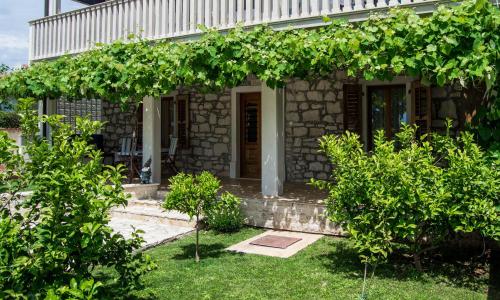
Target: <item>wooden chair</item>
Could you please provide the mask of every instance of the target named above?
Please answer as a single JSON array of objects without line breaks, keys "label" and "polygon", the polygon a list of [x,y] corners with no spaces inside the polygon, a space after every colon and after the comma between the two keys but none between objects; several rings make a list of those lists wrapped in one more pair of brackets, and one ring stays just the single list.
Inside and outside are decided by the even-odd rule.
[{"label": "wooden chair", "polygon": [[165,162],[165,166],[168,167],[174,171],[175,174],[176,172],[177,174],[178,170],[175,165],[176,149],[177,151],[178,138],[174,137],[172,137],[170,141],[170,146],[168,152],[166,156]]}]

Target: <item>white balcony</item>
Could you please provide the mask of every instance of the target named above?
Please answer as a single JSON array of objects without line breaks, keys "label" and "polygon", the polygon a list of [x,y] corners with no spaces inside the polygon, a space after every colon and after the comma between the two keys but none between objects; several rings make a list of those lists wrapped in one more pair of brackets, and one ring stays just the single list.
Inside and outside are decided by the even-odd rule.
[{"label": "white balcony", "polygon": [[352,21],[364,20],[371,11],[385,10],[392,6],[413,7],[419,13],[430,13],[439,3],[450,2],[443,0],[351,0],[350,5],[343,5],[350,0],[112,0],[85,8],[36,20],[30,22],[30,61],[34,61],[52,58],[66,54],[76,54],[90,49],[98,43],[109,43],[118,39],[124,39],[130,34],[153,40],[171,38],[193,38],[200,34],[199,25],[224,30],[235,27],[237,23],[249,26],[266,23],[277,29],[293,27],[310,27],[324,25],[323,16],[347,18]]}]

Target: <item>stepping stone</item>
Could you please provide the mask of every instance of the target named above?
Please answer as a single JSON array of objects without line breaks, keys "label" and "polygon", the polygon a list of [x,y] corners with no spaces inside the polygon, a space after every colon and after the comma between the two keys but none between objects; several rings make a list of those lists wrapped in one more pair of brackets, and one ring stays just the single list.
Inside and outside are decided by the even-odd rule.
[{"label": "stepping stone", "polygon": [[249,243],[252,245],[255,245],[269,247],[285,249],[289,247],[291,245],[303,239],[299,238],[295,238],[283,236],[271,235],[266,235]]},{"label": "stepping stone", "polygon": [[284,258],[288,258],[320,239],[324,235],[296,232],[282,231],[268,230],[268,231],[234,245],[225,250],[241,253],[256,254]]}]

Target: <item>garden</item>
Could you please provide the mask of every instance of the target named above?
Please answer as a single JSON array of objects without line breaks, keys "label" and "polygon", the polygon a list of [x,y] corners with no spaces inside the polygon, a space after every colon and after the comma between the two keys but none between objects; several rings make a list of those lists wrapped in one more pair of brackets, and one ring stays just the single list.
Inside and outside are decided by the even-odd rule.
[{"label": "garden", "polygon": [[[500,198],[500,100],[498,90],[500,83],[500,12],[487,1],[475,0],[451,7],[440,7],[432,16],[420,17],[410,10],[394,9],[384,19],[377,15],[356,25],[333,20],[332,25],[316,30],[273,31],[265,26],[246,31],[239,28],[224,34],[209,30],[200,40],[188,43],[137,41],[133,43],[119,41],[77,56],[67,56],[0,75],[0,96],[4,99],[19,98],[17,112],[25,143],[22,153],[5,134],[0,132],[0,162],[4,170],[0,175],[0,298],[9,299],[198,299],[202,298],[291,299],[497,299],[499,282]],[[127,204],[128,197],[123,188],[125,167],[104,166],[102,154],[88,142],[103,124],[79,117],[75,128],[63,123],[60,115],[40,115],[33,109],[38,99],[65,99],[97,98],[127,106],[149,96],[165,94],[183,85],[209,92],[237,86],[251,73],[271,87],[282,87],[288,78],[310,79],[327,75],[336,70],[345,70],[354,78],[388,80],[403,72],[419,77],[424,84],[443,86],[448,83],[459,83],[465,90],[483,90],[482,106],[471,119],[466,130],[455,136],[449,132],[418,135],[415,127],[407,125],[392,139],[387,139],[382,131],[376,134],[374,151],[365,152],[357,134],[326,135],[317,142],[333,166],[329,180],[312,180],[311,185],[328,191],[327,217],[345,230],[346,238],[326,236],[289,259],[234,253],[224,249],[263,231],[257,228],[243,227],[238,198],[228,193],[221,194],[219,180],[207,171],[194,175],[181,173],[170,179],[170,190],[163,203],[164,208],[182,211],[197,221],[195,233],[179,240],[143,252],[140,229],[129,240],[109,228],[110,208]],[[51,141],[39,136],[39,123],[51,126]]]}]

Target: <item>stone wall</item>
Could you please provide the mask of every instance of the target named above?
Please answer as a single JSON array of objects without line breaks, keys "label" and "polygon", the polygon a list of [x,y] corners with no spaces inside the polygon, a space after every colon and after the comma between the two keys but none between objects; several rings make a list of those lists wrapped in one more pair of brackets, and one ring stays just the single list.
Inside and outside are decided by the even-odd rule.
[{"label": "stone wall", "polygon": [[198,172],[204,170],[209,170],[219,176],[229,176],[229,172],[231,136],[231,97],[230,90],[226,90],[218,94],[208,94],[204,95],[193,92],[189,92],[190,96],[190,120],[189,141],[190,147],[186,149],[179,149],[177,158],[178,166],[183,170],[189,172]]},{"label": "stone wall", "polygon": [[[231,89],[227,89],[217,94],[201,94],[194,90],[189,91],[190,97],[190,147],[187,149],[182,149],[178,152],[177,161],[182,170],[190,172],[198,172],[204,170],[208,170],[219,176],[229,176],[229,172],[231,157]],[[260,81],[253,76],[250,76],[240,85],[245,86],[260,86]],[[187,93],[184,91],[179,91],[179,93]]]},{"label": "stone wall", "polygon": [[331,166],[324,155],[319,153],[318,140],[322,135],[330,133],[341,133],[343,126],[342,103],[344,75],[341,71],[330,78],[313,82],[301,80],[291,80],[286,87],[285,145],[286,167],[286,181],[304,181],[310,178],[327,179]]},{"label": "stone wall", "polygon": [[431,91],[432,105],[432,130],[439,132],[444,132],[446,127],[445,124],[446,119],[451,119],[453,122],[453,131],[457,131],[458,126],[457,104],[462,98],[461,88],[458,84],[453,86],[437,87],[433,87]]},{"label": "stone wall", "polygon": [[101,132],[104,138],[104,153],[110,154],[119,150],[119,139],[122,137],[132,137],[135,121],[134,108],[130,107],[128,111],[122,111],[119,105],[103,101],[102,106],[102,121],[106,122]]},{"label": "stone wall", "polygon": [[[324,155],[319,153],[318,139],[327,133],[339,134],[343,132],[343,84],[349,81],[341,71],[326,79],[314,81],[290,80],[285,87],[285,146],[286,180],[290,182],[302,182],[314,178],[324,179],[328,177],[332,167]],[[188,172],[198,172],[206,169],[220,176],[229,176],[229,169],[231,158],[231,90],[227,89],[217,94],[201,94],[193,90],[180,90],[179,94],[190,94],[190,147],[186,149],[178,149],[177,162],[179,169]],[[103,102],[102,109],[102,120],[108,122],[103,130],[105,151],[109,152],[118,151],[120,137],[133,135],[133,111],[122,112],[119,106]],[[432,88],[433,106],[433,129],[438,131],[444,129],[444,119],[449,118],[457,121],[456,102],[460,100],[461,95],[459,87]],[[249,78],[242,86],[257,86],[261,83],[254,78]]]}]

